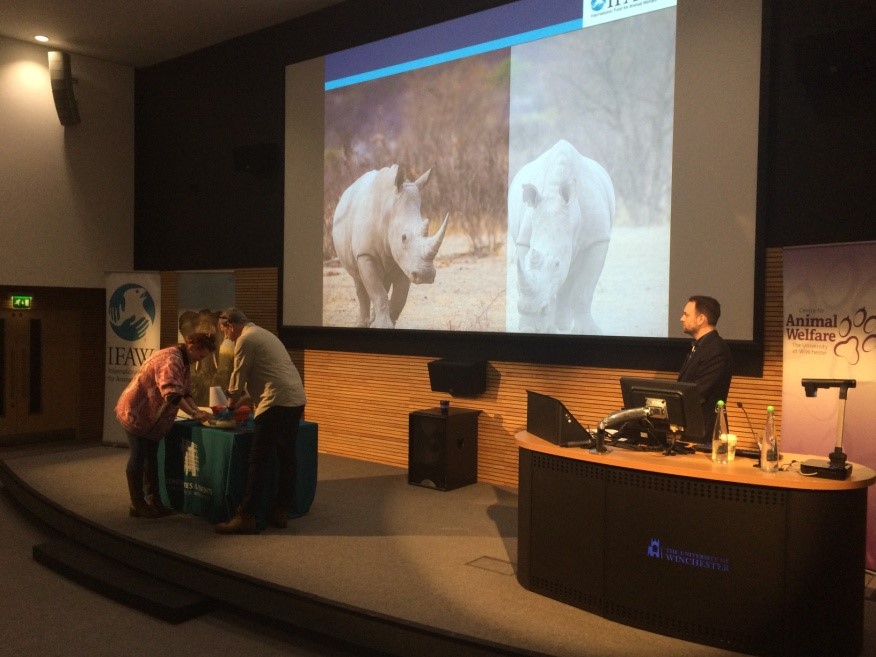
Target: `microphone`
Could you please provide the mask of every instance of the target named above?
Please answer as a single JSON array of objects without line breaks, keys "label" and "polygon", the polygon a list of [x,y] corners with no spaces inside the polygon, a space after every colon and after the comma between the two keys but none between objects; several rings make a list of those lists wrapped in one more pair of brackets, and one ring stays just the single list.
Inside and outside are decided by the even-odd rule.
[{"label": "microphone", "polygon": [[737,405],[742,411],[745,416],[747,422],[751,431],[755,441],[758,447],[758,460],[754,467],[759,467],[761,463],[760,459],[762,459],[760,455],[762,446],[762,441],[758,440],[758,436],[755,432],[752,425],[749,417],[746,410],[743,405],[741,401],[737,401]]},{"label": "microphone", "polygon": [[746,410],[743,405],[742,401],[737,401],[737,405],[742,411],[745,417],[756,443],[760,446],[761,441],[758,439],[757,435],[754,430],[751,422]]}]

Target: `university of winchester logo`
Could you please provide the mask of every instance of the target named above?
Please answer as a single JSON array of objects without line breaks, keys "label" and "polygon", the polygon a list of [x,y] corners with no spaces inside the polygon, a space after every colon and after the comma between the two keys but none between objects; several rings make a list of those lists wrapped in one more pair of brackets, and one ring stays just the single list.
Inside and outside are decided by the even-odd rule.
[{"label": "university of winchester logo", "polygon": [[730,571],[730,559],[723,556],[705,554],[693,551],[663,546],[659,538],[651,538],[646,550],[647,557],[675,563],[680,566],[709,570],[726,573]]}]

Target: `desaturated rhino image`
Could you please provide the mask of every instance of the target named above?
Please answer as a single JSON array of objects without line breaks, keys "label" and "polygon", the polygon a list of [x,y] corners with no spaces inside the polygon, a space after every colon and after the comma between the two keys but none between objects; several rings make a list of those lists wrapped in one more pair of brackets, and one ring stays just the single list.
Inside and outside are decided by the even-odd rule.
[{"label": "desaturated rhino image", "polygon": [[605,262],[615,210],[615,194],[611,178],[602,166],[580,154],[568,141],[560,140],[554,146],[520,169],[509,186],[508,207],[508,288],[517,292],[516,307],[509,305],[508,314],[519,313],[519,332],[593,334],[600,332],[592,316],[591,307],[595,288]]}]

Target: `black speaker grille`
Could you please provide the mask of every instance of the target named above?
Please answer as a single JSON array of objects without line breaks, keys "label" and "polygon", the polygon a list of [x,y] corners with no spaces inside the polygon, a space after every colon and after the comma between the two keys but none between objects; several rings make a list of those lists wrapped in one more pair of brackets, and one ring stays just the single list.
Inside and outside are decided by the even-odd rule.
[{"label": "black speaker grille", "polygon": [[532,452],[532,462],[533,468],[553,471],[589,479],[604,479],[607,468],[601,465],[595,465],[586,461],[582,461],[538,452]]},{"label": "black speaker grille", "polygon": [[428,418],[418,418],[416,426],[416,432],[411,439],[411,455],[416,463],[423,465],[439,465],[443,463],[446,443],[446,430],[443,421]]},{"label": "black speaker grille", "polygon": [[604,480],[609,483],[636,488],[689,496],[703,497],[750,505],[785,506],[788,492],[780,489],[686,478],[665,474],[626,470],[548,454],[533,452],[532,467],[591,479]]},{"label": "black speaker grille", "polygon": [[531,581],[530,590],[588,611],[601,614],[602,597],[584,592],[567,582],[561,582],[544,577],[534,576]]}]

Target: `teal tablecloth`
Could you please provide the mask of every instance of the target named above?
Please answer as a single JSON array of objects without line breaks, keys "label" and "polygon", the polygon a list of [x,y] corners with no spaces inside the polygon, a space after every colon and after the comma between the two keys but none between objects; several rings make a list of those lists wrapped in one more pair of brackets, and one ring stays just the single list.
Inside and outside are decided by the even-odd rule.
[{"label": "teal tablecloth", "polygon": [[[235,430],[207,428],[194,421],[178,421],[159,447],[159,476],[163,502],[177,510],[206,517],[212,524],[225,521],[232,517],[243,496],[247,477],[249,452],[252,435],[252,423]],[[307,513],[314,499],[317,479],[318,425],[302,419],[299,426],[297,445],[298,464],[295,497],[288,510],[290,518],[299,517]],[[274,456],[274,468],[256,515],[258,527],[264,528],[266,515],[277,488],[277,462]]]}]

